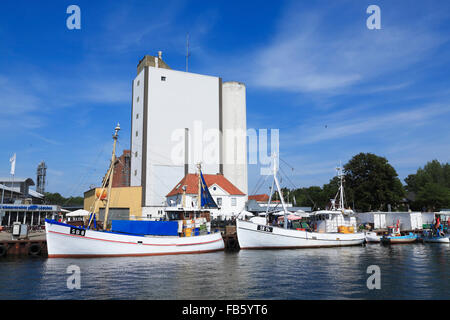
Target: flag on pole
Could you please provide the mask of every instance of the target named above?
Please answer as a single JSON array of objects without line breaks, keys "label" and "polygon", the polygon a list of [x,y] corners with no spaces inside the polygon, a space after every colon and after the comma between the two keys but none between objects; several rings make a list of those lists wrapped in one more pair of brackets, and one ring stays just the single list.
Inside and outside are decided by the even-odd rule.
[{"label": "flag on pole", "polygon": [[13,175],[15,174],[16,157],[16,156],[15,152],[14,155],[10,158],[11,168],[10,174]]},{"label": "flag on pole", "polygon": [[210,193],[207,185],[203,176],[202,172],[200,170],[201,182],[201,207],[204,208],[218,208],[217,204],[215,202]]}]

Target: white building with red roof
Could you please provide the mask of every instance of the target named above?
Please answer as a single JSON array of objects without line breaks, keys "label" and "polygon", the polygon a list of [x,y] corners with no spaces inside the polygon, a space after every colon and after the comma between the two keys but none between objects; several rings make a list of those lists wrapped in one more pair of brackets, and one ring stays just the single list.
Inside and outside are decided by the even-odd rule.
[{"label": "white building with red roof", "polygon": [[[220,216],[228,218],[234,216],[236,216],[244,209],[246,201],[246,195],[221,174],[203,174],[207,186],[211,195],[220,209],[208,209],[211,213],[212,217],[216,218]],[[168,207],[177,207],[187,209],[197,209],[198,189],[198,174],[187,174],[166,196]]]}]

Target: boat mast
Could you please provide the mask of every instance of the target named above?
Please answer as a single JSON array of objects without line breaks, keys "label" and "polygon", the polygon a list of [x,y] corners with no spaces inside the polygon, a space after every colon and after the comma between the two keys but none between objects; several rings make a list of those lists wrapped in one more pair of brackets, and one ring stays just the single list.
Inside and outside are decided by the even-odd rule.
[{"label": "boat mast", "polygon": [[342,168],[341,166],[337,168],[339,179],[340,177],[340,193],[339,208],[340,210],[344,210],[345,209],[344,204],[344,198],[343,181],[343,177]]},{"label": "boat mast", "polygon": [[201,210],[201,164],[199,163],[197,164],[198,172],[198,199],[197,204],[198,210]]},{"label": "boat mast", "polygon": [[100,202],[106,187],[106,184],[109,179],[110,173],[111,173],[110,168],[109,168],[106,175],[103,180],[100,194],[97,196],[93,204],[91,205],[90,210],[90,211],[92,214],[87,225],[88,228],[90,228],[90,225],[97,210],[99,202]]},{"label": "boat mast", "polygon": [[277,178],[277,170],[276,155],[274,152],[273,157],[273,171],[274,181],[277,187],[278,192],[279,192],[281,202],[283,207],[284,213],[284,228],[287,229],[287,217],[288,213],[281,190],[278,179]]},{"label": "boat mast", "polygon": [[107,198],[107,202],[105,210],[105,215],[103,229],[106,230],[107,222],[109,211],[111,194],[111,190],[112,186],[114,169],[115,159],[115,153],[116,145],[118,137],[118,133],[120,130],[120,124],[118,123],[115,129],[115,132],[113,136],[114,143],[113,144],[112,158],[111,162],[110,169],[109,168],[110,174],[108,184]]},{"label": "boat mast", "polygon": [[266,223],[267,225],[267,217],[270,205],[272,194],[273,196],[274,181],[273,179],[272,184],[272,185],[270,189],[270,194],[267,205],[265,215]]}]

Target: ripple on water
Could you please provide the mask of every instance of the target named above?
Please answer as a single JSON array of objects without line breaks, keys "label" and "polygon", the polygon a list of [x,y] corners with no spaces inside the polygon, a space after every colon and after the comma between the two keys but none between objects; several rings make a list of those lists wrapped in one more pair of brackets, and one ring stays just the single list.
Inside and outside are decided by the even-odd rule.
[{"label": "ripple on water", "polygon": [[[416,244],[412,245],[385,246],[374,244],[361,247],[291,250],[243,250],[236,253],[226,253],[222,252],[206,254],[124,258],[80,259],[5,259],[0,262],[0,299],[450,299],[450,287],[448,274],[449,246]],[[67,288],[67,268],[70,264],[80,266],[82,290],[71,290]],[[368,290],[366,284],[368,276],[367,267],[371,265],[379,265],[381,272],[381,290]]]}]

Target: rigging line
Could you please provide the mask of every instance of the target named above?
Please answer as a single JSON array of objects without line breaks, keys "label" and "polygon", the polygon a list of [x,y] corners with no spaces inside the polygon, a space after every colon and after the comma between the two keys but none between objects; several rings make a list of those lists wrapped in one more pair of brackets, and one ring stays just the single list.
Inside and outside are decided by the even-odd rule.
[{"label": "rigging line", "polygon": [[[87,168],[84,174],[85,175],[80,176],[79,182],[71,189],[71,194],[73,194],[75,190],[77,190],[84,182],[84,181],[89,173],[90,169],[88,168]],[[94,164],[97,164],[100,157],[103,154],[106,147],[106,143],[97,155],[94,161]],[[63,206],[65,206],[69,201],[72,197],[70,197],[64,202]]]},{"label": "rigging line", "polygon": [[266,175],[264,179],[261,183],[257,190],[254,192],[259,192],[259,190],[262,186],[263,188],[263,186],[266,182],[269,176],[270,175]]},{"label": "rigging line", "polygon": [[293,172],[294,168],[293,166],[292,166],[280,157],[278,158],[285,163],[288,167],[290,167]]},{"label": "rigging line", "polygon": [[251,194],[254,195],[255,193],[256,188],[259,184],[262,178],[262,176],[259,176],[259,179],[258,179],[256,184],[255,185]]},{"label": "rigging line", "polygon": [[[170,192],[173,188],[173,186],[171,187],[164,183],[160,176],[158,174],[157,175],[153,169],[152,172],[152,173],[154,177],[158,180],[159,180],[160,183],[170,191],[167,192]],[[156,195],[156,192],[155,193]]]},{"label": "rigging line", "polygon": [[262,182],[261,180],[261,182],[254,194],[255,194],[260,191],[258,190],[264,185],[267,180],[269,176],[267,174]]},{"label": "rigging line", "polygon": [[285,177],[292,185],[294,188],[294,189],[298,189],[298,187],[292,182],[288,176],[283,170],[280,166],[280,171]]},{"label": "rigging line", "polygon": [[257,184],[255,185],[254,190],[252,194],[254,195],[257,194],[257,193],[261,187],[265,182],[266,181],[268,176],[265,177],[263,181],[261,175],[260,177]]},{"label": "rigging line", "polygon": [[[310,201],[312,202],[313,206],[312,210],[317,207],[316,203],[313,200],[308,193],[306,187],[304,190],[305,194]],[[297,187],[296,187],[286,174],[284,172],[280,166],[280,171],[285,175],[288,181],[293,185],[295,189],[301,189]]]}]

